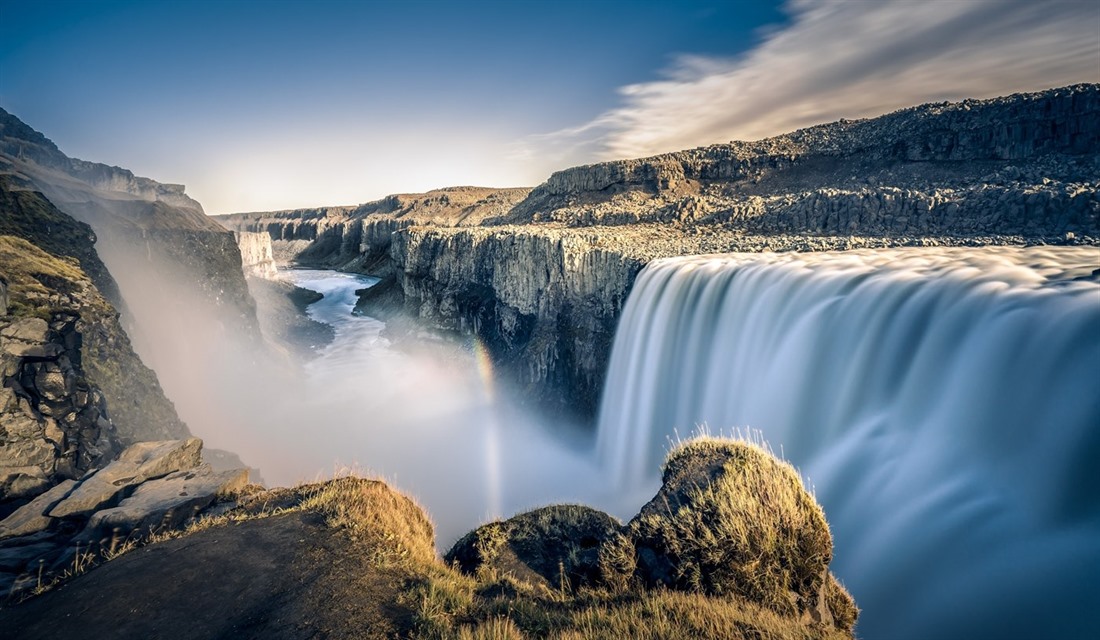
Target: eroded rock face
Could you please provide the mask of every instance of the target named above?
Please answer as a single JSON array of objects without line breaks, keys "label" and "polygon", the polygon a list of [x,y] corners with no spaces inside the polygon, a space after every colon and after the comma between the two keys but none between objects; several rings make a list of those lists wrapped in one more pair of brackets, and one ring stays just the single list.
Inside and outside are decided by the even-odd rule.
[{"label": "eroded rock face", "polygon": [[266,233],[259,233],[243,231],[234,233],[241,253],[242,267],[246,276],[269,279],[275,277],[277,272],[276,264],[273,255],[270,235]]},{"label": "eroded rock face", "polygon": [[115,456],[121,448],[115,428],[109,419],[104,395],[88,381],[81,366],[81,338],[77,328],[78,315],[66,313],[53,313],[48,321],[38,317],[0,318],[0,373],[4,385],[0,390],[0,504],[13,500],[31,498],[63,480],[78,478],[101,462]]},{"label": "eroded rock face", "polygon": [[626,253],[601,247],[600,238],[555,230],[533,230],[517,227],[502,229],[483,228],[455,230],[420,228],[396,235],[391,252],[396,263],[403,266],[396,276],[404,295],[404,309],[435,328],[476,334],[489,349],[499,368],[536,398],[560,407],[577,406],[583,414],[594,409],[602,387],[604,356],[609,352],[615,324],[634,278],[645,263]]}]

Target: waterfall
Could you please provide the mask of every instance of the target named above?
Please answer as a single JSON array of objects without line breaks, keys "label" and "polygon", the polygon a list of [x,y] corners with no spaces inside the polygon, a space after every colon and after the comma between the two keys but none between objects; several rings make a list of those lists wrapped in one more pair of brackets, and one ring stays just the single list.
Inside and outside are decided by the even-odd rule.
[{"label": "waterfall", "polygon": [[1100,251],[1095,247],[1038,247],[1030,248],[923,248],[807,254],[737,254],[655,260],[639,275],[616,334],[599,422],[598,452],[624,489],[653,481],[670,437],[685,436],[703,424],[713,431],[753,429],[801,470],[825,509],[835,537],[834,570],[864,608],[858,632],[864,638],[1029,637],[1083,637],[1100,627],[1100,281]]}]

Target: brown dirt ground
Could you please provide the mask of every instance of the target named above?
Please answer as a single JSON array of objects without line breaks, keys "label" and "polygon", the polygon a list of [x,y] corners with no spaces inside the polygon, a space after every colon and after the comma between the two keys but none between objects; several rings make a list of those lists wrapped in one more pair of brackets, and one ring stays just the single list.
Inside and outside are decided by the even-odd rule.
[{"label": "brown dirt ground", "polygon": [[[411,613],[396,604],[407,576],[370,565],[364,552],[345,533],[326,527],[315,513],[294,512],[268,518],[218,526],[180,538],[137,549],[38,597],[0,609],[0,636],[17,640],[81,637],[105,640],[139,639],[260,638],[275,640],[365,638],[388,638],[408,631]],[[183,563],[177,554],[185,550]]]}]

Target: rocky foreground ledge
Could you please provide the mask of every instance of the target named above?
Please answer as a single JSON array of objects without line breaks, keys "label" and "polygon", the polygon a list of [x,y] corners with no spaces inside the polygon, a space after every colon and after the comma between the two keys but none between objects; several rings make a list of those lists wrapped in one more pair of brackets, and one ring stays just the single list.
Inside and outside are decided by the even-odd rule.
[{"label": "rocky foreground ledge", "polygon": [[131,446],[102,468],[92,470],[79,479],[65,479],[0,520],[0,593],[9,601],[45,591],[58,583],[156,536],[176,530],[248,485],[249,469],[238,469],[218,472],[202,460],[202,441],[194,437],[186,440],[143,442]]},{"label": "rocky foreground ledge", "polygon": [[[607,514],[581,506],[551,506],[482,526],[464,537],[440,561],[430,520],[416,504],[379,481],[351,477],[288,489],[231,491],[214,514],[197,517],[151,544],[124,546],[105,563],[41,595],[0,608],[0,626],[17,637],[176,638],[254,637],[273,638],[715,638],[852,638],[858,608],[828,570],[833,544],[824,515],[791,466],[744,442],[703,439],[683,444],[668,457],[661,491],[625,526]],[[138,477],[153,465],[162,472],[170,460],[194,460],[195,441],[155,444],[123,455],[118,464]],[[175,472],[139,487],[129,501],[156,482],[186,483],[185,475]],[[132,515],[125,500],[116,508],[97,512]],[[96,494],[108,481],[68,495]],[[99,497],[72,504],[85,512]],[[224,492],[241,479],[225,477]]]}]

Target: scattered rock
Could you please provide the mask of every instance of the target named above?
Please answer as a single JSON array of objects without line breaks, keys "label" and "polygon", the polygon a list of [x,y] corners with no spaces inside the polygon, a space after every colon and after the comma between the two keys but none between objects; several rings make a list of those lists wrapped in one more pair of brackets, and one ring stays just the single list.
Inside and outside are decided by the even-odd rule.
[{"label": "scattered rock", "polygon": [[138,487],[131,496],[125,499],[116,507],[98,511],[92,515],[82,537],[90,539],[102,534],[120,535],[124,537],[132,533],[142,535],[153,531],[178,528],[191,518],[214,502],[218,495],[225,495],[244,487],[248,482],[249,469],[238,469],[217,473],[207,464],[196,468],[172,473],[162,478],[145,482]]},{"label": "scattered rock", "polygon": [[140,536],[147,533],[169,529],[176,529],[211,505],[219,495],[227,495],[249,483],[249,471],[245,468],[217,473],[205,464],[188,471],[179,471],[143,484],[117,507],[96,511],[88,521],[88,525],[81,537],[90,540],[100,536],[119,536],[124,538],[133,534]]},{"label": "scattered rock", "polygon": [[15,537],[25,536],[45,530],[49,527],[52,521],[46,514],[58,503],[67,496],[76,485],[76,481],[68,479],[56,485],[27,504],[21,507],[0,522],[0,540]]},{"label": "scattered rock", "polygon": [[138,443],[125,450],[116,460],[87,478],[66,498],[49,512],[49,517],[58,518],[86,517],[103,508],[108,507],[131,488],[148,480],[158,478],[177,471],[193,469],[201,463],[202,440],[191,438],[186,440],[147,442]]}]

